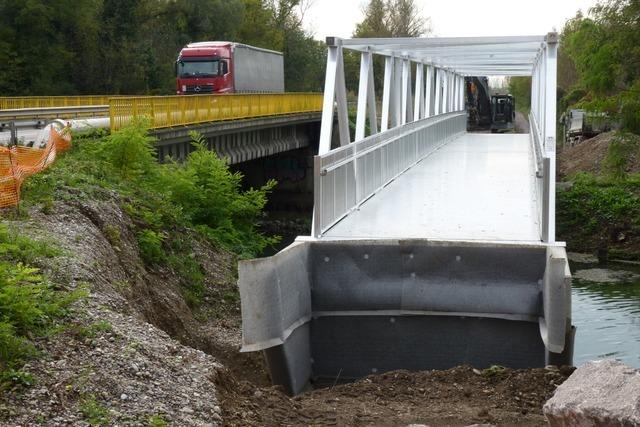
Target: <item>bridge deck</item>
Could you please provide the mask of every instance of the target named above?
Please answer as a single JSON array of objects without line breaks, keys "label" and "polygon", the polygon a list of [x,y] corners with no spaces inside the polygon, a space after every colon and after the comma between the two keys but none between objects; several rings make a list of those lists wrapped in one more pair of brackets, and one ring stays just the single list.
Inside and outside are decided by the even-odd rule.
[{"label": "bridge deck", "polygon": [[466,133],[451,141],[407,171],[363,204],[358,211],[353,212],[325,233],[326,238],[424,238],[452,240],[540,241],[539,222],[536,207],[536,188],[532,150],[528,134],[480,134]]}]

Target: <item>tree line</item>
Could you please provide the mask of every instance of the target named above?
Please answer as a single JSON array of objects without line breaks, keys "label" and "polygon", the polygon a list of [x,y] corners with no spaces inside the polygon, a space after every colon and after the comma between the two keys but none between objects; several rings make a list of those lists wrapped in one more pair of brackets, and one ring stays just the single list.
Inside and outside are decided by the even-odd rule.
[{"label": "tree line", "polygon": [[559,64],[561,98],[561,108],[574,105],[591,110],[606,112],[617,118],[624,129],[640,134],[640,48],[640,0],[610,0],[593,7],[586,16],[579,12],[575,17],[567,22],[563,29],[560,50],[567,59]]},{"label": "tree line", "polygon": [[283,52],[285,59],[285,83],[288,91],[320,91],[324,85],[325,45],[313,39],[302,27],[302,16],[308,0],[28,0],[0,0],[0,63],[3,69],[0,73],[0,95],[144,94],[175,94],[174,62],[180,49],[188,42],[210,40],[226,40],[240,42]]},{"label": "tree line", "polygon": [[[579,10],[575,17],[566,22],[561,33],[558,54],[558,110],[559,114],[570,108],[582,108],[597,112],[604,112],[618,121],[623,129],[640,134],[640,48],[640,0],[610,0],[599,3],[585,14]],[[514,78],[509,81],[512,94],[528,102],[530,78]]]}]

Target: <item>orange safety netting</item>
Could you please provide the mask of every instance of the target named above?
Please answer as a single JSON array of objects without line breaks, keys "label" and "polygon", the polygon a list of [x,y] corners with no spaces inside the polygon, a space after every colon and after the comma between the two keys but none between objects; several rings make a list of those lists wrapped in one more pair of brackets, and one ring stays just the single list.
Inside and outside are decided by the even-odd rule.
[{"label": "orange safety netting", "polygon": [[49,133],[47,136],[45,127],[46,145],[42,148],[33,148],[21,146],[0,147],[0,208],[17,205],[20,199],[20,189],[25,178],[36,173],[41,171],[53,163],[57,154],[66,150],[71,147],[71,136],[67,128],[59,130],[53,125],[48,125]]}]

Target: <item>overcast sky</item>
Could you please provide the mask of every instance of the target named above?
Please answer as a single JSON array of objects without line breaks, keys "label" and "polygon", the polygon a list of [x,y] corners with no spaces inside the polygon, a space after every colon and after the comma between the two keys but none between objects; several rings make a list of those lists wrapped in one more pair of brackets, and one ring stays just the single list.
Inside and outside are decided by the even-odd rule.
[{"label": "overcast sky", "polygon": [[[458,0],[417,0],[425,16],[430,18],[433,34],[437,36],[477,36],[512,35],[532,35],[545,34],[553,29],[560,31],[566,19],[573,17],[578,9],[586,11],[598,2],[594,0],[489,0],[480,1]],[[328,36],[350,37],[357,22],[362,21],[362,9],[368,2],[364,0],[315,0],[305,16],[305,26],[313,32],[316,39],[323,40]]]}]

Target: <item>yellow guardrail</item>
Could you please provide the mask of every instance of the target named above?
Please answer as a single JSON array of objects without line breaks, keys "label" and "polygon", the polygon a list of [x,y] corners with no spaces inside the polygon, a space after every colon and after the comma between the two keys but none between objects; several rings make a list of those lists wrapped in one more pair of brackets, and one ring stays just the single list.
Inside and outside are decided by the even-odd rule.
[{"label": "yellow guardrail", "polygon": [[146,117],[150,119],[152,128],[160,128],[216,121],[230,120],[307,112],[316,112],[322,110],[323,95],[319,93],[284,93],[282,94],[238,94],[136,97],[122,97],[109,99],[109,107],[111,130],[117,130],[128,124],[136,117]]},{"label": "yellow guardrail", "polygon": [[108,95],[95,95],[91,96],[37,96],[15,97],[0,97],[0,110],[9,109],[43,108],[52,107],[94,106],[97,105],[107,105],[110,98],[115,97]]}]

